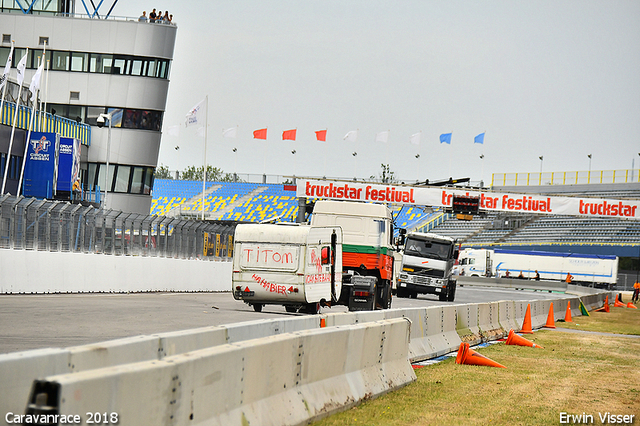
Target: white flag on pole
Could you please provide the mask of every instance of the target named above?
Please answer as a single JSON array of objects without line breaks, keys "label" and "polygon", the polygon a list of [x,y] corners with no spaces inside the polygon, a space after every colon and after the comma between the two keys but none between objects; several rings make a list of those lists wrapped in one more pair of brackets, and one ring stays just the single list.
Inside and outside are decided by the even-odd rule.
[{"label": "white flag on pole", "polygon": [[388,141],[389,133],[391,132],[387,131],[384,131],[377,133],[375,138],[375,142],[380,142],[387,143]]},{"label": "white flag on pole", "polygon": [[14,48],[12,43],[12,46],[8,57],[6,63],[3,74],[0,78],[0,91],[4,86],[8,78],[12,64],[12,57]]},{"label": "white flag on pole", "polygon": [[222,133],[223,137],[228,138],[236,138],[237,134],[237,127],[233,127],[222,131],[224,132]]},{"label": "white flag on pole", "polygon": [[180,130],[180,125],[172,125],[167,128],[167,134],[173,136],[179,136]]},{"label": "white flag on pole", "polygon": [[358,131],[356,130],[352,131],[349,131],[343,138],[343,140],[354,142],[356,141]]},{"label": "white flag on pole", "polygon": [[187,113],[186,118],[186,125],[187,127],[191,125],[204,124],[205,120],[205,101],[204,98],[201,102],[196,105]]},{"label": "white flag on pole", "polygon": [[42,73],[44,66],[44,61],[43,61],[38,68],[36,72],[32,78],[31,83],[29,89],[32,94],[31,99],[32,102],[36,102],[35,101],[37,97],[37,93],[40,87],[40,81]]},{"label": "white flag on pole", "polygon": [[419,145],[420,143],[421,132],[419,132],[412,135],[411,135],[410,139],[410,143],[414,145]]},{"label": "white flag on pole", "polygon": [[21,60],[19,62],[17,66],[17,81],[19,86],[22,86],[22,84],[24,80],[24,74],[26,67],[27,55],[25,54]]}]

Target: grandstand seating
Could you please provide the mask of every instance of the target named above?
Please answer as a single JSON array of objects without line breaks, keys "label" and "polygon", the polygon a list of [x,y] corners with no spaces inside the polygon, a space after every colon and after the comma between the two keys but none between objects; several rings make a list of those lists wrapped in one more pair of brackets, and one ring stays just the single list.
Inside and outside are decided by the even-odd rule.
[{"label": "grandstand seating", "polygon": [[451,218],[435,228],[434,232],[459,239],[463,246],[470,246],[475,247],[497,245],[537,245],[558,244],[562,245],[587,244],[612,244],[616,245],[637,244],[640,239],[640,223],[630,220],[606,218],[584,218],[569,216],[540,216],[534,217],[522,227],[514,229],[495,229],[493,221],[502,220],[499,214],[483,218],[477,217],[473,221],[467,222]]}]

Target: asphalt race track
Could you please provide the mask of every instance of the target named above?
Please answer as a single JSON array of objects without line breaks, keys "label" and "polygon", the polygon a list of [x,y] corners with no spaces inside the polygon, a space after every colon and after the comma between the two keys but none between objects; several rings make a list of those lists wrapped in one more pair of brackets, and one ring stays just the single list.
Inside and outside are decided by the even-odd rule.
[{"label": "asphalt race track", "polygon": [[[158,333],[262,319],[272,319],[285,316],[306,315],[286,312],[282,306],[266,305],[261,313],[254,312],[252,307],[233,299],[231,293],[168,293],[9,295],[0,296],[0,353],[5,353],[52,347],[61,348],[138,335]],[[505,300],[536,300],[563,297],[558,293],[475,287],[458,287],[455,304],[478,303]],[[394,297],[391,308],[425,307],[452,303],[439,301],[436,295],[421,295],[416,299],[403,299]],[[322,312],[347,312],[346,306],[322,308]]]}]

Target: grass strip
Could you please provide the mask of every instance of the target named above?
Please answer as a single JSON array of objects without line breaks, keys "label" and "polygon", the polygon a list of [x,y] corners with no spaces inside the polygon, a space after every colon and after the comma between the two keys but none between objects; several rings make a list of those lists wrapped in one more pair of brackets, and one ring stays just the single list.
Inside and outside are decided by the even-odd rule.
[{"label": "grass strip", "polygon": [[[602,424],[600,417],[608,413],[616,415],[634,415],[633,424],[640,423],[640,339],[611,335],[606,336],[586,333],[569,333],[553,330],[542,330],[524,337],[544,347],[544,350],[498,343],[476,351],[509,368],[505,369],[455,364],[455,357],[416,370],[417,381],[407,387],[366,402],[354,408],[314,423],[318,426],[341,425],[538,425],[561,424],[561,413],[592,416],[593,421],[586,424]],[[592,317],[574,317],[574,323],[556,323],[560,327],[608,333],[640,334],[640,310],[616,308],[609,314],[591,312]]]}]

